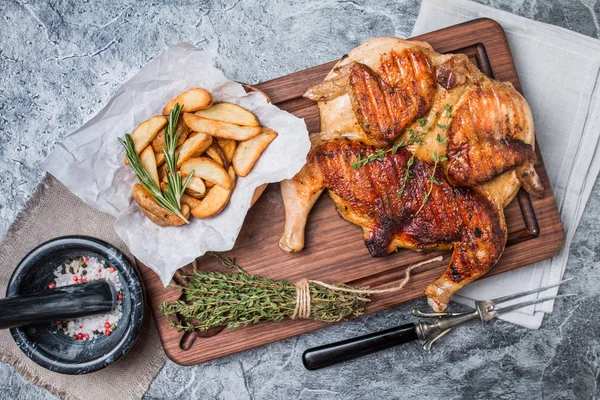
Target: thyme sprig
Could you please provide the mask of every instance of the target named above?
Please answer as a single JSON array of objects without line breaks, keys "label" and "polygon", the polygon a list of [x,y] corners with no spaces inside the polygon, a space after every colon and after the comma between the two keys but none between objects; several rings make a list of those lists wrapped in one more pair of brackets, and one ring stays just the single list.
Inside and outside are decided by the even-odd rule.
[{"label": "thyme sprig", "polygon": [[176,144],[180,134],[180,130],[175,132],[180,113],[183,107],[176,103],[169,115],[164,137],[165,141],[165,146],[163,149],[168,170],[167,179],[167,186],[164,191],[157,185],[143,166],[135,149],[135,145],[131,134],[125,134],[125,140],[118,138],[119,142],[125,147],[126,157],[131,167],[142,184],[158,204],[166,210],[182,219],[186,223],[190,222],[180,213],[181,203],[181,197],[193,175],[194,171],[188,175],[187,179],[182,183],[182,177],[176,169],[178,158],[176,151]]},{"label": "thyme sprig", "polygon": [[426,191],[422,200],[422,203],[420,207],[414,215],[414,216],[418,215],[425,205],[431,195],[434,185],[440,185],[440,183],[435,177],[436,170],[439,163],[443,161],[447,161],[447,157],[443,156],[441,157],[433,152],[429,153],[434,161],[434,165],[433,170],[429,176],[428,181],[429,179],[429,187],[427,191]]},{"label": "thyme sprig", "polygon": [[[426,143],[423,138],[431,129],[431,125],[428,129],[422,130],[418,130],[410,128],[405,131],[408,133],[408,140],[404,139],[398,144],[387,150],[379,149],[365,157],[359,154],[356,161],[351,165],[352,169],[356,170],[374,161],[383,161],[384,157],[389,153],[396,154],[399,148],[404,148],[408,145],[416,144],[420,146]],[[440,184],[435,178],[435,172],[438,164],[442,161],[446,161],[447,157],[440,157],[431,151],[432,158],[435,162],[433,171],[429,177],[430,186],[424,195],[422,203],[415,216],[420,212],[429,198],[433,189],[433,184]],[[398,199],[402,197],[408,183],[408,180],[412,178],[411,168],[415,159],[414,154],[407,160],[407,164],[404,170],[404,175],[400,189],[397,195]],[[449,121],[451,117],[452,105],[444,104],[444,114],[447,124],[436,123],[438,127],[445,130],[449,129]],[[417,119],[418,126],[422,128],[426,126],[428,121],[426,117]],[[442,144],[449,140],[447,136],[442,137],[438,132],[436,139],[438,143]]]},{"label": "thyme sprig", "polygon": [[452,105],[446,104],[444,107],[444,115],[446,118],[446,124],[443,124],[437,123],[437,126],[441,129],[447,130],[449,127],[450,126],[449,121],[451,117]]},{"label": "thyme sprig", "polygon": [[[433,172],[429,176],[429,188],[425,192],[423,198],[422,203],[420,207],[414,215],[414,216],[418,215],[423,208],[430,197],[434,186],[440,184],[435,178],[435,173],[439,162],[448,160],[446,157],[440,157],[432,151],[431,156],[434,161],[434,165]],[[444,130],[448,129],[450,125],[449,122],[451,117],[452,105],[448,104],[444,104],[444,116],[446,119],[446,124],[436,123],[437,127]],[[441,144],[445,143],[448,139],[448,136],[442,137],[438,131],[436,138],[436,141]],[[400,193],[402,193],[406,184],[404,182]],[[420,119],[418,124],[421,125]]]},{"label": "thyme sprig", "polygon": [[409,134],[408,144],[411,145],[416,143],[418,146],[425,144],[425,141],[422,139],[429,130],[421,131],[416,131],[413,129],[406,129]]},{"label": "thyme sprig", "polygon": [[410,169],[413,164],[415,159],[414,154],[407,160],[407,164],[405,169],[401,187],[397,195],[398,198],[401,198],[404,192],[409,179],[412,178],[412,177]]},{"label": "thyme sprig", "polygon": [[[204,331],[218,327],[227,327],[231,329],[254,324],[263,321],[280,321],[293,315],[296,307],[296,288],[294,283],[286,280],[274,281],[270,279],[248,274],[231,258],[223,258],[213,253],[206,253],[217,258],[220,264],[236,271],[231,273],[196,271],[192,275],[185,277],[188,282],[187,286],[174,285],[182,293],[182,297],[176,301],[163,303],[159,308],[169,320],[171,325],[180,330],[195,330]],[[318,321],[335,322],[362,315],[368,300],[368,294],[357,294],[333,290],[311,283],[310,287],[311,305],[310,318]],[[336,285],[340,287],[349,287],[345,285]]]},{"label": "thyme sprig", "polygon": [[357,157],[357,161],[351,164],[351,168],[355,171],[371,162],[378,161],[383,161],[387,153],[396,154],[399,149],[406,147],[405,141],[404,139],[401,143],[397,144],[386,150],[382,149],[378,149],[373,153],[369,154],[368,156],[364,157],[359,153]]}]

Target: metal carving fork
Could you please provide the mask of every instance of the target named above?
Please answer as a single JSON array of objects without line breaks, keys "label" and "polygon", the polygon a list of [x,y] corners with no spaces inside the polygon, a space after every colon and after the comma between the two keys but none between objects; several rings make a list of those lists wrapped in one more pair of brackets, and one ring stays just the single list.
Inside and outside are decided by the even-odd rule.
[{"label": "metal carving fork", "polygon": [[435,342],[450,332],[457,326],[474,319],[480,319],[484,324],[502,314],[521,308],[550,300],[571,296],[575,294],[566,294],[539,298],[520,302],[502,307],[501,304],[555,287],[569,280],[567,279],[552,285],[491,300],[476,301],[476,308],[472,310],[458,313],[443,312],[439,313],[426,313],[415,309],[411,312],[415,317],[424,318],[436,318],[433,322],[420,321],[346,340],[309,349],[304,352],[302,359],[305,369],[314,370],[353,359],[417,339],[425,340],[423,348],[429,351]]}]

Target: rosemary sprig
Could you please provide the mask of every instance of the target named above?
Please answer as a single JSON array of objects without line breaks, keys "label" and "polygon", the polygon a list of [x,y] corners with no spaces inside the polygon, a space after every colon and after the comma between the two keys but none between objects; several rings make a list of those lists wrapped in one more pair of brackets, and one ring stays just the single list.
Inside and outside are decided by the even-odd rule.
[{"label": "rosemary sprig", "polygon": [[390,148],[386,150],[381,149],[377,149],[375,152],[370,154],[366,157],[364,157],[359,153],[357,157],[357,161],[351,164],[351,168],[355,171],[371,162],[378,161],[382,161],[387,153],[396,154],[399,149],[406,147],[405,141],[404,139],[401,143],[397,144]]},{"label": "rosemary sprig", "polygon": [[[293,283],[285,280],[277,281],[248,274],[232,258],[223,258],[213,253],[206,253],[215,256],[222,265],[237,270],[233,273],[197,271],[186,277],[189,282],[187,286],[174,286],[182,292],[181,300],[163,303],[160,308],[170,321],[171,325],[181,330],[195,330],[204,331],[218,327],[227,327],[233,329],[263,321],[280,321],[293,315],[296,307],[296,288]],[[368,294],[356,294],[333,290],[310,283],[311,305],[310,318],[318,321],[335,322],[363,314],[368,300]],[[344,285],[337,285],[341,287],[349,287]]]},{"label": "rosemary sprig", "polygon": [[181,175],[177,170],[178,155],[176,151],[177,142],[181,133],[181,129],[176,131],[176,129],[183,105],[177,104],[171,110],[168,119],[168,123],[166,128],[164,137],[165,143],[163,150],[168,171],[167,178],[167,195],[171,200],[176,202],[179,210],[181,207],[181,197],[194,174],[195,170],[191,172],[183,183]]},{"label": "rosemary sprig", "polygon": [[425,205],[429,198],[432,192],[434,185],[440,185],[440,183],[435,177],[436,170],[439,163],[448,159],[444,156],[441,157],[433,152],[429,153],[434,161],[434,165],[433,170],[429,176],[429,189],[425,193],[420,207],[414,215],[414,216],[418,215]]},{"label": "rosemary sprig", "polygon": [[178,155],[175,150],[177,141],[179,137],[180,131],[174,133],[179,117],[180,112],[183,106],[177,105],[172,109],[168,118],[168,123],[165,129],[165,147],[163,150],[165,157],[165,162],[169,170],[167,187],[164,191],[157,185],[144,168],[135,150],[135,146],[131,134],[125,134],[125,140],[118,138],[119,141],[125,149],[127,160],[141,183],[151,195],[158,204],[166,210],[182,219],[186,223],[190,223],[180,212],[181,203],[180,202],[181,197],[194,172],[194,170],[183,183],[180,175],[176,168]]}]

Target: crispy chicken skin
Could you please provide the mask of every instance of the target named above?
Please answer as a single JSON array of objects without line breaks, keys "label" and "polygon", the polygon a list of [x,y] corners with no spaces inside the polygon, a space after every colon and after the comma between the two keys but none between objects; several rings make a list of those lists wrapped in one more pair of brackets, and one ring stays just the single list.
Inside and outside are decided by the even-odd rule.
[{"label": "crispy chicken skin", "polygon": [[435,82],[435,72],[429,60],[423,53],[411,50],[406,50],[400,54],[392,52],[382,57],[380,74],[376,74],[366,65],[356,62],[349,73],[349,95],[353,110],[360,125],[373,144],[380,145],[387,145],[395,139],[415,120],[422,117],[430,108],[433,102],[436,87]]},{"label": "crispy chicken skin", "polygon": [[[305,166],[294,178],[280,183],[287,217],[279,246],[286,252],[300,251],[304,246],[304,231],[309,211],[325,188],[343,218],[363,228],[365,244],[373,257],[383,256],[399,248],[422,249],[452,249],[452,256],[445,272],[425,289],[431,307],[437,311],[444,311],[452,295],[466,284],[484,275],[500,258],[506,242],[506,232],[503,209],[513,198],[521,186],[530,194],[541,197],[544,191],[533,165],[536,161],[533,119],[527,103],[511,84],[496,81],[484,75],[464,54],[437,54],[427,43],[407,41],[395,38],[379,38],[367,42],[353,50],[336,65],[323,82],[308,89],[304,96],[318,101],[322,131],[311,137],[312,148]],[[386,153],[354,170],[352,165],[360,154],[363,159],[378,150]],[[394,144],[404,144],[395,154],[388,150]],[[413,159],[410,174],[406,180],[407,161]],[[430,187],[432,175],[438,183]],[[435,159],[441,160],[434,171]]]},{"label": "crispy chicken skin", "polygon": [[[442,121],[437,114],[433,118],[448,124],[447,135],[449,139],[445,156],[449,159],[446,174],[451,183],[457,186],[473,186],[485,183],[509,170],[518,169],[518,176],[529,193],[538,197],[543,196],[543,190],[533,167],[536,161],[533,145],[533,124],[530,110],[524,98],[508,83],[497,82],[486,77],[463,55],[434,56],[425,48],[419,50],[413,46],[402,50],[385,52],[380,58],[377,73],[367,65],[354,61],[335,68],[336,76],[308,89],[304,96],[317,101],[330,100],[347,94],[357,124],[369,143],[380,146],[389,146],[418,119],[427,115],[436,101],[436,95],[453,108],[452,118],[447,121]],[[440,64],[434,68],[436,58]]]},{"label": "crispy chicken skin", "polygon": [[535,163],[536,157],[532,146],[521,140],[522,132],[527,126],[527,116],[523,104],[525,100],[513,88],[498,83],[476,86],[464,93],[456,107],[453,118],[448,130],[448,146],[446,156],[449,160],[447,168],[447,176],[452,184],[458,186],[473,186],[484,183],[505,172],[523,164]]},{"label": "crispy chicken skin", "polygon": [[[292,232],[302,231],[308,214],[289,215],[299,210],[309,210],[323,189],[327,188],[341,216],[363,228],[365,245],[373,257],[385,256],[400,247],[419,250],[453,248],[452,258],[444,276],[428,286],[426,290],[433,308],[439,310],[445,309],[452,294],[467,283],[483,275],[496,263],[503,251],[506,237],[503,218],[493,202],[474,189],[452,187],[438,166],[434,172],[434,164],[416,159],[410,169],[410,177],[399,197],[411,152],[402,148],[395,154],[389,153],[380,161],[373,162],[355,170],[351,166],[359,155],[372,154],[377,148],[344,138],[322,143],[310,151],[305,166],[294,179],[285,182],[284,201],[286,212],[286,229],[280,241],[280,246],[287,251],[300,251],[304,245],[303,238],[295,237]],[[423,204],[423,198],[430,187],[429,177],[432,173],[440,185],[433,185],[429,199]]]}]

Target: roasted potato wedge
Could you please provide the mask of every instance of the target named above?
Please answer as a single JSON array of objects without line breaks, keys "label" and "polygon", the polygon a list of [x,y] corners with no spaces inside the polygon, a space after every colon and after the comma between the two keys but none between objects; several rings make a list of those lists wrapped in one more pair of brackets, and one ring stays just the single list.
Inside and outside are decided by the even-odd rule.
[{"label": "roasted potato wedge", "polygon": [[177,148],[176,152],[178,155],[177,167],[179,167],[187,160],[200,155],[212,144],[212,136],[202,133],[195,133],[190,136],[182,145]]},{"label": "roasted potato wedge", "polygon": [[208,108],[196,112],[195,114],[201,117],[230,123],[244,126],[259,127],[259,121],[253,113],[242,107],[232,103],[223,102],[215,104]]},{"label": "roasted potato wedge", "polygon": [[[180,226],[186,223],[179,217],[170,213],[158,205],[147,190],[141,184],[135,184],[133,188],[133,197],[140,206],[145,215],[154,223],[160,226]],[[189,205],[184,203],[181,208],[181,212],[186,219],[189,218],[190,213],[190,209]]]},{"label": "roasted potato wedge", "polygon": [[198,177],[193,176],[187,186],[185,192],[188,195],[197,199],[203,198],[206,194],[206,187],[202,179]]},{"label": "roasted potato wedge", "polygon": [[155,158],[157,166],[159,167],[163,164],[165,160],[164,153],[162,152],[158,153],[155,153]]},{"label": "roasted potato wedge", "polygon": [[178,103],[183,106],[183,112],[192,112],[207,108],[212,105],[212,96],[206,90],[199,88],[194,88],[182,93],[168,103],[163,110],[163,115],[168,115],[173,107]]},{"label": "roasted potato wedge", "polygon": [[191,212],[191,207],[185,203],[181,205],[181,212],[184,217],[189,220],[189,219]]},{"label": "roasted potato wedge", "polygon": [[190,210],[202,204],[202,201],[186,194],[183,194],[181,198],[181,202],[182,204],[186,204],[189,206]]},{"label": "roasted potato wedge", "polygon": [[184,162],[180,167],[180,171],[183,176],[187,176],[194,170],[194,176],[214,183],[215,185],[223,187],[225,189],[230,189],[232,185],[230,177],[223,167],[211,159],[204,157],[200,157],[196,158],[192,158]]},{"label": "roasted potato wedge", "polygon": [[232,184],[230,188],[226,189],[216,184],[212,189],[211,188],[205,198],[198,204],[192,208],[192,215],[197,218],[208,218],[218,214],[224,209],[228,202],[234,189],[236,176],[235,177],[235,172],[231,166],[227,173]]},{"label": "roasted potato wedge", "polygon": [[[175,132],[181,132],[177,142],[176,146],[179,146],[184,143],[186,139],[187,139],[191,132],[189,128],[183,121],[180,117]],[[163,128],[152,141],[151,145],[155,153],[162,153],[165,146],[165,142],[164,137],[165,131]]]},{"label": "roasted potato wedge", "polygon": [[[167,122],[167,118],[163,116],[155,116],[143,122],[135,129],[131,135],[134,143],[135,150],[138,155],[150,144],[162,129],[166,126]],[[129,164],[127,160],[125,160],[125,164]]]},{"label": "roasted potato wedge", "polygon": [[210,147],[206,149],[205,154],[214,161],[221,165],[223,168],[227,170],[229,166],[229,163],[225,156],[223,151],[219,145],[214,141],[213,142]]},{"label": "roasted potato wedge", "polygon": [[158,171],[159,182],[166,182],[167,181],[166,176],[168,169],[166,165],[167,164],[164,164],[157,167]]},{"label": "roasted potato wedge", "polygon": [[[182,164],[187,159],[201,155],[212,142],[212,136],[207,135],[196,132],[192,132],[186,127],[191,135],[186,138],[190,140],[184,141],[176,150],[179,157],[178,160],[178,166]],[[157,166],[161,166],[165,160],[163,151],[155,154]],[[164,137],[163,142],[164,144]]]},{"label": "roasted potato wedge", "polygon": [[262,127],[261,132],[258,136],[242,142],[238,144],[232,162],[234,168],[237,175],[243,177],[247,176],[260,156],[267,147],[278,135],[274,130],[266,127]]},{"label": "roasted potato wedge", "polygon": [[217,142],[223,151],[223,152],[228,163],[231,163],[234,154],[237,146],[237,142],[236,141],[231,139],[217,138]]},{"label": "roasted potato wedge", "polygon": [[[175,151],[178,158],[177,169],[184,179],[194,172],[181,199],[181,212],[186,219],[192,215],[197,218],[208,218],[218,214],[225,208],[231,197],[236,183],[237,176],[247,176],[263,152],[277,136],[276,132],[268,128],[261,127],[257,117],[251,112],[235,104],[226,102],[214,104],[210,93],[200,88],[194,88],[180,94],[163,108],[163,115],[153,117],[139,125],[132,134],[135,150],[139,156],[142,164],[154,182],[164,191],[167,187],[167,168],[163,151],[165,144],[165,130],[170,112],[177,103],[182,105],[182,113],[175,129],[180,132]],[[142,185],[136,184],[133,188],[133,197],[147,217],[154,223],[160,226],[180,226],[185,224],[185,220],[162,208]]]},{"label": "roasted potato wedge", "polygon": [[141,163],[143,167],[148,173],[154,182],[155,182],[158,186],[160,182],[154,152],[151,146],[147,146],[140,154],[139,158]]},{"label": "roasted potato wedge", "polygon": [[254,127],[242,126],[226,122],[218,121],[201,117],[191,113],[183,113],[183,120],[192,131],[205,133],[215,137],[230,139],[241,141],[250,139],[260,133],[260,127]]}]

